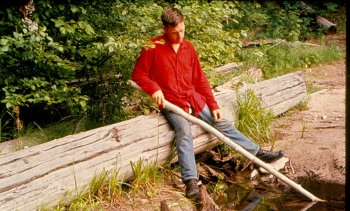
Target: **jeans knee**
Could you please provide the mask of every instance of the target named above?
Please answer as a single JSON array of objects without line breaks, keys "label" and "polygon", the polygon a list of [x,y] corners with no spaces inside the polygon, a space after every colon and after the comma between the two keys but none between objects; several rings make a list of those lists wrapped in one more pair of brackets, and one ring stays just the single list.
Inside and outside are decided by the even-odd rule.
[{"label": "jeans knee", "polygon": [[215,123],[215,128],[217,128],[219,130],[225,130],[234,128],[233,124],[229,121],[227,119],[223,119],[219,122]]},{"label": "jeans knee", "polygon": [[182,127],[184,128],[179,128],[175,129],[176,137],[177,140],[187,140],[191,139],[192,136],[191,129],[190,127]]}]

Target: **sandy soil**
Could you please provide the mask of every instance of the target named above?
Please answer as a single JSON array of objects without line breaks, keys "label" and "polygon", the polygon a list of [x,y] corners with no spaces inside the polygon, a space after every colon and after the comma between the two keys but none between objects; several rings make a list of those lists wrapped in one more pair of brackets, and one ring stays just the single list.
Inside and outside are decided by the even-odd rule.
[{"label": "sandy soil", "polygon": [[276,149],[282,149],[286,151],[286,156],[290,158],[294,171],[290,171],[287,175],[291,178],[304,177],[312,177],[322,180],[344,184],[345,182],[345,61],[339,62],[309,69],[305,71],[305,82],[321,89],[321,90],[310,95],[308,102],[308,109],[301,111],[293,112],[275,120],[274,127],[280,135],[280,139],[276,144]]}]

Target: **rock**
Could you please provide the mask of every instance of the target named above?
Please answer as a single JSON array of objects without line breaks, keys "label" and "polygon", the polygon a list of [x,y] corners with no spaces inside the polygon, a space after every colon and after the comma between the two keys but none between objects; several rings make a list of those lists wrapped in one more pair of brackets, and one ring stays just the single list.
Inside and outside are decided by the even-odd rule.
[{"label": "rock", "polygon": [[[276,169],[278,171],[285,168],[286,164],[289,162],[289,158],[285,157],[284,157],[280,158],[280,159],[270,163],[270,165],[272,165],[274,169]],[[259,170],[261,173],[265,174],[269,173],[269,172],[265,170],[266,169],[260,167]]]}]

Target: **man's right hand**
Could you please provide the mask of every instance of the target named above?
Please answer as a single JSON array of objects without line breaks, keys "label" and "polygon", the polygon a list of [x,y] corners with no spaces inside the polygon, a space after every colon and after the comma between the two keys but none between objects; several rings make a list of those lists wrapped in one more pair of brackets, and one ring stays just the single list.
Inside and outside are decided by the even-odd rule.
[{"label": "man's right hand", "polygon": [[157,104],[160,108],[164,108],[165,104],[165,99],[162,91],[161,90],[157,90],[159,91],[154,92],[151,97],[152,97],[153,102]]}]

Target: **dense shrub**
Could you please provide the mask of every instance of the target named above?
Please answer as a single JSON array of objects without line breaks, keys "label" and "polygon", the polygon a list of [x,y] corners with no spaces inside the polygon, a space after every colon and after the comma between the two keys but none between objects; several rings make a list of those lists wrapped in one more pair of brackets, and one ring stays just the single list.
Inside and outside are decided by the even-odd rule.
[{"label": "dense shrub", "polygon": [[232,22],[232,27],[238,29],[244,29],[250,31],[250,39],[277,38],[284,39],[289,41],[304,40],[322,37],[325,33],[325,29],[319,26],[316,20],[315,16],[318,15],[325,17],[339,25],[339,30],[344,32],[345,14],[345,6],[339,3],[329,2],[320,2],[308,1],[306,5],[303,5],[300,0],[295,2],[285,1],[240,1],[238,5],[241,15],[237,22]]},{"label": "dense shrub", "polygon": [[[36,10],[30,18],[38,24],[39,30],[29,31],[19,16],[18,6],[22,1],[4,1],[8,5],[0,7],[0,88],[0,112],[7,115],[2,115],[0,120],[9,126],[8,119],[22,119],[26,123],[42,119],[48,123],[70,115],[86,116],[98,126],[122,120],[129,116],[124,108],[129,105],[131,90],[127,83],[139,52],[147,40],[162,33],[160,15],[164,7],[170,5],[181,8],[186,17],[186,37],[195,45],[203,68],[214,84],[216,75],[211,71],[214,67],[245,58],[240,51],[242,37],[249,33],[249,39],[272,38],[280,38],[288,40],[301,40],[324,34],[316,27],[314,18],[303,9],[300,2],[278,1],[260,1],[180,0],[169,1],[157,0],[123,0],[71,1],[45,0],[43,1],[34,1]],[[328,2],[316,4],[321,8],[315,12],[332,20],[345,22],[343,7],[339,4]],[[21,112],[14,115],[13,108]]]},{"label": "dense shrub", "polygon": [[[0,44],[0,53],[1,71],[0,82],[1,110],[20,108],[22,116],[26,117],[25,122],[38,120],[38,116],[29,115],[38,113],[60,117],[71,115],[88,115],[92,121],[96,121],[101,125],[121,120],[127,117],[123,108],[128,101],[130,89],[127,83],[137,57],[145,42],[152,37],[163,33],[160,18],[163,7],[170,4],[162,1],[137,1],[133,2],[113,1],[64,1],[47,0],[35,2],[36,11],[32,15],[32,19],[39,24],[39,30],[29,31],[20,19],[16,9],[10,8],[0,11],[1,15],[7,15],[0,21],[0,29],[3,29]],[[187,38],[193,42],[203,63],[204,70],[208,72],[215,66],[229,62],[234,59],[234,53],[239,49],[242,32],[232,30],[226,27],[238,16],[238,12],[233,3],[218,1],[214,1],[210,3],[203,1],[178,1],[175,6],[182,9],[187,18]],[[31,112],[31,108],[35,108],[38,112]]]}]

